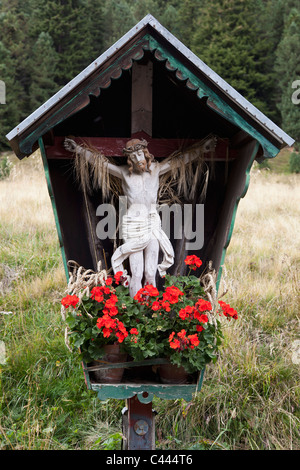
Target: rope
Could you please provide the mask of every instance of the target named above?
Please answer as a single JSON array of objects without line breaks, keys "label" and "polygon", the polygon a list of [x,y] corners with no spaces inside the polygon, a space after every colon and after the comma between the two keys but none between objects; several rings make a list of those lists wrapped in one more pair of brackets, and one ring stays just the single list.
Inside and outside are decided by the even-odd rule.
[{"label": "rope", "polygon": [[208,267],[208,272],[203,274],[200,279],[201,284],[213,308],[213,314],[208,313],[208,317],[210,322],[217,328],[217,323],[215,317],[215,315],[218,303],[217,291],[216,284],[217,280],[217,276],[216,272],[212,267],[212,263],[210,260]]}]

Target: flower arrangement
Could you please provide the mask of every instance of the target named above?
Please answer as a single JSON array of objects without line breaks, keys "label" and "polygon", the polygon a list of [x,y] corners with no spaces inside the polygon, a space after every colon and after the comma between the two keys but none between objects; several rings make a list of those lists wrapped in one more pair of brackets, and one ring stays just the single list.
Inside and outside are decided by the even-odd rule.
[{"label": "flower arrangement", "polygon": [[205,284],[205,276],[197,277],[190,273],[201,266],[202,262],[196,255],[189,255],[184,262],[190,268],[187,276],[165,275],[164,289],[160,292],[154,285],[146,285],[138,291],[134,298],[130,297],[128,287],[124,286],[125,277],[121,271],[110,277],[106,272],[101,285],[83,289],[80,293],[65,296],[61,301],[68,328],[68,344],[71,350],[80,350],[81,358],[88,363],[103,357],[105,344],[119,343],[121,351],[125,352],[135,361],[157,358],[167,358],[172,364],[183,367],[189,373],[200,371],[207,363],[216,361],[218,350],[223,338],[221,320],[221,316],[229,320],[238,318],[237,312],[225,302],[216,300],[215,284]]},{"label": "flower arrangement", "polygon": [[79,293],[71,295],[66,295],[61,301],[63,309],[63,316],[67,324],[67,345],[71,351],[80,349],[80,357],[87,363],[104,357],[104,346],[109,344],[118,343],[123,346],[121,348],[125,353],[124,341],[128,335],[135,337],[137,330],[129,325],[134,324],[133,313],[130,307],[133,302],[128,293],[128,288],[120,284],[123,280],[121,271],[114,276],[109,276],[102,280],[102,285],[96,285],[90,289],[86,287],[82,289]]}]

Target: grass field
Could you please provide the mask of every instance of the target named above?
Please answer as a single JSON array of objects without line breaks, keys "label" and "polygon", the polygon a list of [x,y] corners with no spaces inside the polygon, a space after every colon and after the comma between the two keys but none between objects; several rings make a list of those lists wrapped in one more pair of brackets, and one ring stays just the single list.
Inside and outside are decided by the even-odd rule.
[{"label": "grass field", "polygon": [[[300,295],[300,176],[279,172],[278,168],[271,170],[252,169],[250,186],[246,197],[240,202],[232,239],[225,262],[226,270],[224,277],[230,292],[224,298],[239,311],[239,320],[229,323],[225,331],[225,340],[217,365],[207,367],[202,391],[188,404],[180,400],[162,401],[155,398],[157,448],[161,449],[286,450],[300,450],[299,374],[300,360],[299,316]],[[27,450],[120,449],[121,413],[125,402],[110,400],[101,403],[92,392],[86,389],[80,364],[65,348],[59,301],[66,286],[65,276],[49,197],[39,154],[20,162],[12,158],[14,164],[10,177],[0,182],[0,360],[1,373],[0,449]]]}]

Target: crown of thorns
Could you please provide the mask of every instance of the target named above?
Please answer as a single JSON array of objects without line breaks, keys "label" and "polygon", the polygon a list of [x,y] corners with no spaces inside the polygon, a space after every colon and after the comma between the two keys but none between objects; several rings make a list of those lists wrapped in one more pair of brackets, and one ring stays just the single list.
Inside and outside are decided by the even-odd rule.
[{"label": "crown of thorns", "polygon": [[148,142],[144,139],[141,140],[131,141],[130,141],[125,145],[127,146],[123,149],[123,153],[126,155],[128,155],[134,152],[145,148],[148,146]]}]

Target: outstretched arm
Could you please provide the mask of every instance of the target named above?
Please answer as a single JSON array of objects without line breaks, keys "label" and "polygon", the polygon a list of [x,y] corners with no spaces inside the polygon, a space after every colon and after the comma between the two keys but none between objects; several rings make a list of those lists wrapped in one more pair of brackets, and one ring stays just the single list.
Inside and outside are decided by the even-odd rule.
[{"label": "outstretched arm", "polygon": [[167,158],[160,163],[160,168],[159,173],[160,175],[166,173],[171,170],[171,167],[174,168],[174,166],[179,166],[181,163],[179,159],[181,157],[185,165],[197,159],[200,153],[207,153],[215,149],[216,143],[216,137],[211,137],[198,147],[188,150],[183,153],[178,155],[179,158],[175,158],[172,162],[172,158]]},{"label": "outstretched arm", "polygon": [[[64,143],[63,143],[66,150],[67,150],[73,153],[77,153],[78,154],[84,158],[89,162],[92,162],[93,152],[90,151],[77,144],[74,140],[69,138],[65,138]],[[107,162],[107,168],[109,173],[119,178],[122,178],[122,171],[120,167],[109,162]],[[99,158],[101,158],[101,154],[99,152]]]}]

